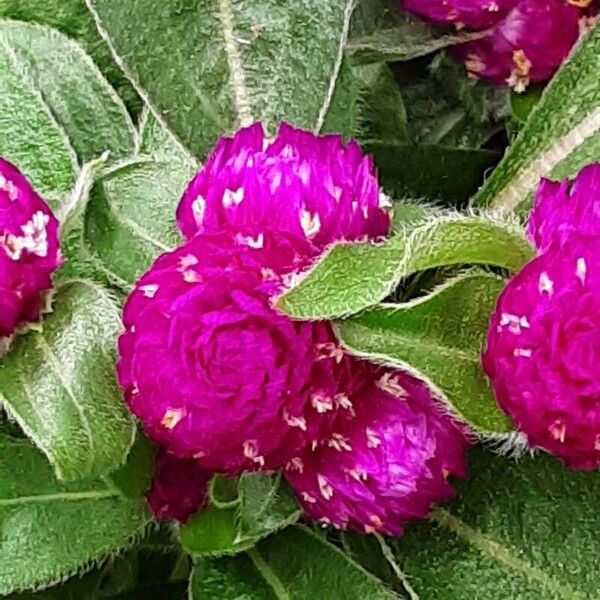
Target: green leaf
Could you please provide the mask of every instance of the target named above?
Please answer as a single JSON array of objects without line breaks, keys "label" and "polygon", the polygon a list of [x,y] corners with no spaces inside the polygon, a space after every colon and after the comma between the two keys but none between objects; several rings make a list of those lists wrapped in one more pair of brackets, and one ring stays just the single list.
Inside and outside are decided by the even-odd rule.
[{"label": "green leaf", "polygon": [[254,539],[241,540],[237,524],[237,511],[235,507],[221,509],[210,505],[198,513],[186,524],[179,527],[179,535],[181,544],[186,551],[195,556],[218,556],[237,553],[247,549],[253,545]]},{"label": "green leaf", "polygon": [[180,162],[157,162],[148,158],[141,157],[114,169],[99,181],[92,191],[85,220],[85,242],[90,252],[98,258],[111,280],[119,282],[125,287],[132,286],[158,255],[171,250],[181,243],[181,236],[177,230],[175,222],[175,210],[186,185],[193,173],[191,165]]},{"label": "green leaf", "polygon": [[128,455],[125,463],[109,475],[110,479],[114,485],[126,498],[135,499],[142,497],[150,487],[154,468],[154,461],[156,452],[155,448],[145,435],[138,429],[135,441]]},{"label": "green leaf", "polygon": [[336,244],[297,285],[278,299],[278,307],[291,317],[301,319],[330,319],[351,315],[380,301],[390,294],[403,278],[417,272],[439,267],[471,264],[492,265],[515,271],[534,256],[533,250],[524,237],[522,231],[510,224],[479,217],[460,217],[451,215],[433,218],[410,231],[400,232],[382,244]]},{"label": "green leaf", "polygon": [[0,528],[3,532],[0,547],[0,595],[49,585],[88,568],[91,564],[128,545],[143,532],[148,522],[147,511],[138,503],[123,499],[118,492],[101,480],[88,481],[67,485],[57,483],[49,466],[42,456],[26,441],[0,437]]},{"label": "green leaf", "polygon": [[597,159],[600,155],[600,87],[597,82],[600,69],[600,23],[597,23],[546,88],[539,103],[533,109],[525,126],[506,155],[474,199],[475,204],[482,206],[488,205],[504,211],[510,211],[529,198],[537,186],[541,177],[560,178],[573,175],[583,166]]},{"label": "green leaf", "polygon": [[523,457],[518,463],[494,456],[479,449],[471,453],[471,474],[469,480],[458,485],[459,491],[457,499],[452,505],[434,510],[429,522],[411,524],[401,539],[388,541],[395,550],[398,561],[421,600],[470,600],[474,598],[534,600],[594,600],[598,598],[598,580],[595,566],[600,558],[600,545],[597,534],[600,524],[597,499],[600,493],[600,479],[597,472],[579,473],[567,470],[553,458],[542,454],[536,458]]},{"label": "green leaf", "polygon": [[102,288],[83,281],[76,281],[61,286],[56,292],[52,313],[44,317],[43,324],[14,339],[9,352],[0,363],[0,400],[9,414],[50,460],[59,478],[66,480],[101,475],[113,470],[124,462],[133,441],[135,427],[122,399],[115,377],[116,339],[122,327],[117,306]]},{"label": "green leaf", "polygon": [[343,344],[355,353],[381,363],[398,366],[411,372],[428,383],[446,403],[451,411],[476,430],[494,434],[512,431],[511,422],[499,408],[482,369],[480,354],[485,342],[490,317],[498,297],[505,285],[505,279],[492,275],[474,273],[454,279],[425,296],[404,304],[383,304],[352,319],[338,323],[336,330]]},{"label": "green leaf", "polygon": [[95,24],[83,0],[4,0],[0,0],[0,16],[12,18],[17,20],[42,24],[56,29],[79,42],[91,56],[112,85],[116,88],[119,94],[125,101],[131,113],[135,115],[141,111],[141,102],[135,91],[123,75],[113,60],[108,47],[98,34]]},{"label": "green leaf", "polygon": [[279,535],[270,537],[244,555],[216,560],[198,560],[195,566],[190,586],[190,599],[218,598],[222,600],[306,600],[315,598],[347,600],[401,600],[398,596],[377,579],[369,574],[340,550],[317,536],[310,529],[295,526],[287,529]]},{"label": "green leaf", "polygon": [[518,93],[514,91],[511,92],[511,109],[512,117],[517,120],[520,124],[524,124],[527,120],[531,112],[540,100],[545,86],[541,83],[536,85],[530,85],[525,92]]},{"label": "green leaf", "polygon": [[238,526],[241,539],[259,539],[293,523],[300,517],[301,512],[293,494],[289,488],[282,480],[281,474],[271,475],[260,473],[244,474],[240,480],[240,504],[238,514]]},{"label": "green leaf", "polygon": [[485,175],[500,159],[499,153],[487,150],[459,148],[436,145],[419,145],[389,141],[378,141],[367,140],[362,144],[365,152],[372,154],[380,176],[380,181],[384,189],[393,196],[398,197],[408,196],[413,197],[421,197],[431,201],[443,200],[451,204],[464,204],[484,181]]},{"label": "green leaf", "polygon": [[346,53],[357,63],[408,61],[434,52],[440,49],[482,37],[482,32],[459,32],[455,30],[429,25],[421,20],[402,11],[395,0],[362,0],[357,6],[352,20],[351,35],[346,46]]},{"label": "green leaf", "polygon": [[[186,550],[196,556],[211,556],[238,553],[252,546],[260,539],[295,522],[300,516],[300,511],[292,493],[282,481],[281,475],[256,474],[243,474],[239,479],[237,499],[228,494],[229,502],[225,502],[218,492],[223,490],[215,489],[214,480],[210,490],[213,498],[217,491],[217,505],[212,505],[195,515],[190,522],[179,529],[181,542]],[[222,482],[216,486],[222,488]]]},{"label": "green leaf", "polygon": [[113,161],[126,157],[134,150],[136,132],[133,124],[122,101],[104,78],[91,59],[78,44],[57,31],[43,26],[15,21],[0,21],[0,44],[9,49],[19,64],[21,71],[28,74],[32,85],[38,90],[58,123],[63,127],[81,163],[88,162],[108,150]]},{"label": "green leaf", "polygon": [[259,120],[263,121],[271,133],[282,119],[317,131],[322,127],[339,70],[353,2],[349,0],[299,0],[291,4],[275,0],[254,0],[246,2],[227,0],[184,0],[174,3],[143,0],[133,3],[124,3],[119,0],[86,0],[103,35],[109,40],[115,55],[150,106],[168,123],[177,136],[194,155],[204,156],[220,135]]}]

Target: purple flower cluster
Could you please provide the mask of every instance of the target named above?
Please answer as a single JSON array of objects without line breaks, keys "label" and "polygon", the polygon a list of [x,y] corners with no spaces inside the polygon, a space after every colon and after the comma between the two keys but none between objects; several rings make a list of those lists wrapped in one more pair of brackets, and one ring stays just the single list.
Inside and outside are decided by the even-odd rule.
[{"label": "purple flower cluster", "polygon": [[553,182],[543,181],[538,190],[528,226],[528,235],[541,254],[523,268],[507,285],[500,298],[491,321],[483,365],[492,382],[498,402],[528,439],[531,446],[541,448],[559,457],[571,468],[586,470],[597,469],[600,465],[600,316],[600,273],[597,267],[600,261],[600,163],[583,168],[574,181]]},{"label": "purple flower cluster", "polygon": [[62,264],[58,238],[58,223],[49,207],[15,166],[0,157],[0,341],[11,336],[20,325],[38,320],[43,304],[43,293],[51,288],[53,272]]},{"label": "purple flower cluster", "polygon": [[162,448],[149,501],[157,517],[185,520],[206,502],[206,481],[215,473],[233,476],[249,471],[282,469],[309,517],[355,531],[399,534],[407,520],[424,516],[432,504],[452,497],[448,475],[464,475],[466,438],[462,430],[440,411],[427,388],[409,375],[384,370],[344,353],[327,322],[296,322],[277,312],[273,300],[333,242],[377,240],[388,233],[390,221],[387,198],[381,193],[371,161],[353,141],[345,145],[340,136],[318,137],[283,124],[274,140],[266,137],[259,123],[221,141],[188,187],[177,210],[178,224],[188,241],[174,251],[160,257],[136,285],[124,308],[125,331],[119,343],[118,377],[130,409],[140,419],[148,436]]},{"label": "purple flower cluster", "polygon": [[404,0],[404,8],[436,23],[448,23],[477,30],[490,29],[483,37],[454,47],[453,52],[459,59],[463,60],[471,77],[486,79],[497,85],[508,85],[518,92],[524,91],[529,83],[545,81],[551,77],[565,59],[595,10],[590,0]]}]

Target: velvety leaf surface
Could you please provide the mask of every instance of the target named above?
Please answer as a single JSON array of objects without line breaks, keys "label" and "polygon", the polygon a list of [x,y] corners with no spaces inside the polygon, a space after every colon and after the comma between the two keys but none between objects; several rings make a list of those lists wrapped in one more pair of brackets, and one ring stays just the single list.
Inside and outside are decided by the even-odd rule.
[{"label": "velvety leaf surface", "polygon": [[481,366],[480,353],[484,345],[490,316],[506,281],[498,276],[474,273],[453,279],[430,294],[405,304],[384,304],[373,308],[350,320],[339,322],[336,328],[342,342],[352,351],[377,361],[406,368],[432,385],[454,413],[478,431],[501,433],[513,430],[510,421],[497,405]]},{"label": "velvety leaf surface", "polygon": [[3,533],[0,548],[0,594],[52,584],[88,567],[91,563],[128,545],[143,532],[148,522],[147,512],[139,502],[126,500],[113,488],[102,480],[86,481],[68,485],[58,484],[47,461],[26,441],[0,437],[0,529]]},{"label": "velvety leaf surface", "polygon": [[132,115],[137,115],[141,110],[141,102],[135,91],[114,62],[109,49],[98,33],[94,21],[83,0],[0,0],[0,16],[12,18],[22,21],[42,24],[56,29],[67,36],[76,40],[81,44],[94,60],[108,80],[116,89],[127,105]]},{"label": "velvety leaf surface", "polygon": [[487,205],[507,211],[513,209],[529,198],[537,186],[541,177],[561,178],[574,175],[582,166],[597,159],[600,155],[600,87],[597,82],[600,69],[600,23],[597,23],[570,59],[552,80],[544,92],[540,101],[531,112],[526,125],[520,133],[504,159],[490,177],[475,198],[475,203],[481,206]]},{"label": "velvety leaf surface", "polygon": [[402,278],[417,272],[444,266],[469,264],[492,265],[515,271],[533,257],[533,250],[519,229],[510,224],[479,217],[442,216],[431,219],[403,233],[398,233],[383,244],[337,244],[326,254],[299,284],[279,298],[278,305],[281,310],[292,317],[302,319],[336,318],[351,315],[384,299],[398,284]]},{"label": "velvety leaf surface", "polygon": [[265,540],[243,555],[215,560],[199,560],[195,565],[190,588],[190,599],[197,600],[208,598],[218,598],[222,600],[305,600],[311,598],[329,598],[338,600],[391,600],[400,598],[381,582],[369,574],[336,547],[321,539],[307,528],[295,526]]},{"label": "velvety leaf surface", "polygon": [[141,156],[121,166],[101,179],[93,189],[85,219],[85,241],[88,248],[102,263],[111,280],[122,283],[124,287],[131,286],[158,255],[175,248],[182,240],[175,223],[175,210],[187,183],[194,171],[188,163],[167,161],[159,162]]},{"label": "velvety leaf surface", "polygon": [[53,303],[53,312],[45,316],[42,325],[15,339],[9,352],[0,363],[0,400],[8,412],[49,459],[60,479],[69,480],[106,474],[124,462],[133,440],[135,428],[122,399],[115,377],[116,340],[121,328],[118,307],[103,288],[83,281],[62,285],[57,291]]},{"label": "velvety leaf surface", "polygon": [[231,0],[185,0],[175,3],[157,3],[152,0],[139,0],[125,3],[120,0],[86,0],[103,32],[130,76],[151,105],[168,123],[177,136],[194,155],[204,156],[220,135],[261,119],[272,132],[281,119],[312,129],[320,129],[328,108],[340,63],[352,6],[351,0],[299,0],[291,4],[273,0],[253,0],[249,2],[235,2]]},{"label": "velvety leaf surface", "polygon": [[395,551],[398,562],[421,600],[471,600],[475,597],[490,600],[596,600],[600,593],[596,567],[600,554],[597,532],[600,526],[600,514],[597,509],[597,499],[600,493],[600,479],[596,472],[580,473],[567,470],[557,460],[542,454],[535,458],[525,457],[516,462],[479,450],[471,452],[469,481],[458,484],[459,492],[457,499],[453,504],[436,509],[429,522],[411,524],[402,539],[388,541]]},{"label": "velvety leaf surface", "polygon": [[272,475],[258,473],[242,475],[238,481],[237,500],[233,498],[223,503],[222,482],[216,489],[213,485],[211,496],[218,495],[218,506],[212,505],[197,514],[186,524],[179,528],[181,542],[185,549],[195,556],[235,554],[252,546],[260,539],[295,522],[300,517],[300,510],[291,491],[283,482],[280,474]]}]

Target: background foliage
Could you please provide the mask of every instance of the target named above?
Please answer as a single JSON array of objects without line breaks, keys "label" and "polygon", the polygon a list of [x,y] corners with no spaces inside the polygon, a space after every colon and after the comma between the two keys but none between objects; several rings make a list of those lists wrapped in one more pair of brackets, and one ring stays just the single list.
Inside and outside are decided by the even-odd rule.
[{"label": "background foliage", "polygon": [[572,473],[548,457],[525,458],[518,462],[492,454],[488,444],[471,452],[471,475],[453,504],[435,510],[428,522],[413,524],[399,541],[340,534],[304,525],[290,492],[277,476],[248,475],[235,482],[216,479],[211,488],[211,506],[180,528],[153,525],[141,499],[151,472],[153,451],[127,416],[114,381],[114,351],[123,296],[156,256],[178,243],[173,211],[184,186],[219,136],[260,118],[272,132],[282,119],[316,132],[336,131],[357,138],[374,157],[385,189],[395,203],[395,235],[383,247],[336,247],[301,285],[279,301],[281,308],[293,316],[334,318],[341,340],[359,354],[412,369],[434,386],[452,410],[472,424],[483,440],[515,444],[508,421],[498,411],[477,362],[490,309],[506,277],[532,255],[514,219],[440,214],[442,207],[494,207],[502,214],[526,205],[540,176],[563,177],[600,155],[600,29],[597,25],[544,91],[534,88],[522,98],[467,78],[445,49],[471,35],[427,26],[405,15],[394,0],[314,0],[171,0],[159,3],[148,0],[0,0],[0,154],[20,165],[60,215],[67,263],[60,274],[51,315],[15,343],[0,365],[0,593],[14,600],[174,598],[240,600],[330,598],[487,600],[598,598],[597,475]]}]

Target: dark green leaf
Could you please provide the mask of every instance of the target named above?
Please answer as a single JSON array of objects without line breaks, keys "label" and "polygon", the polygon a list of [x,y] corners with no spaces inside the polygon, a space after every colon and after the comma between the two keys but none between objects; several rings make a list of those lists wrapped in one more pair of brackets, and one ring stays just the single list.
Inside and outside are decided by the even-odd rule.
[{"label": "dark green leaf", "polygon": [[430,521],[410,525],[401,539],[389,543],[395,548],[398,561],[421,600],[471,600],[475,598],[490,600],[597,600],[600,590],[596,568],[600,555],[597,532],[600,527],[600,514],[597,509],[600,486],[598,473],[577,473],[566,469],[553,458],[542,455],[536,458],[524,457],[518,463],[477,450],[471,453],[471,474],[468,482],[460,484],[458,498],[451,506],[435,509]]},{"label": "dark green leaf", "polygon": [[524,237],[522,231],[511,224],[479,217],[442,216],[433,218],[403,233],[399,233],[383,244],[338,244],[327,253],[298,285],[279,298],[278,305],[281,310],[296,319],[329,319],[351,315],[380,301],[390,294],[403,278],[414,273],[444,266],[473,264],[498,266],[514,272],[534,256],[533,250]]},{"label": "dark green leaf", "polygon": [[126,498],[135,499],[140,498],[149,489],[153,472],[156,449],[138,428],[135,441],[127,457],[126,463],[110,474],[110,479]]},{"label": "dark green leaf", "polygon": [[475,203],[481,206],[488,205],[504,211],[510,211],[529,198],[542,177],[560,178],[573,175],[583,166],[597,159],[600,155],[600,86],[597,81],[600,70],[600,24],[598,22],[545,90],[540,101],[532,111],[525,126],[505,157],[475,198]]},{"label": "dark green leaf", "polygon": [[393,196],[400,197],[407,196],[424,198],[431,201],[443,200],[451,204],[464,204],[483,182],[486,174],[500,159],[500,155],[496,152],[485,150],[457,148],[434,145],[418,145],[403,143],[372,141],[367,140],[363,145],[365,151],[373,155],[383,188]]},{"label": "dark green leaf", "polygon": [[321,539],[305,527],[291,527],[278,535],[270,537],[244,555],[216,560],[199,560],[195,565],[190,588],[190,600],[201,600],[212,598],[223,600],[306,600],[316,598],[336,600],[400,600],[398,596],[377,579],[369,574],[336,547]]},{"label": "dark green leaf", "polygon": [[0,364],[0,398],[6,410],[50,460],[59,478],[66,480],[106,474],[124,462],[133,440],[135,428],[116,383],[115,370],[116,338],[121,329],[118,307],[103,289],[87,282],[78,281],[62,285],[57,291],[53,305],[53,312],[44,318],[43,325],[15,338],[8,353]]},{"label": "dark green leaf", "polygon": [[353,2],[330,0],[298,0],[292,4],[271,0],[236,2],[229,0],[183,0],[173,3],[144,0],[126,4],[119,0],[86,0],[100,27],[130,76],[151,105],[168,123],[177,136],[194,155],[204,156],[219,136],[260,119],[271,132],[282,119],[312,129],[320,129],[327,111],[337,75]]},{"label": "dark green leaf", "polygon": [[143,532],[148,522],[148,516],[141,504],[123,499],[117,490],[100,480],[63,485],[56,482],[51,469],[42,456],[26,441],[0,437],[0,528],[2,532],[2,543],[0,547],[0,594],[48,585],[88,568],[90,564],[128,545]]},{"label": "dark green leaf", "polygon": [[513,429],[510,421],[497,405],[481,366],[480,353],[483,347],[489,324],[489,319],[499,295],[506,283],[502,278],[475,272],[452,280],[429,295],[404,304],[389,304],[378,306],[352,319],[338,323],[337,332],[343,344],[353,351],[374,361],[401,367],[427,381],[454,413],[476,430],[493,434],[509,432]]}]

